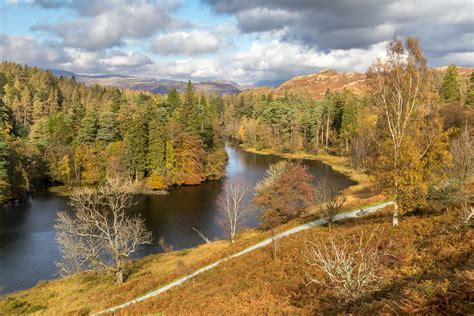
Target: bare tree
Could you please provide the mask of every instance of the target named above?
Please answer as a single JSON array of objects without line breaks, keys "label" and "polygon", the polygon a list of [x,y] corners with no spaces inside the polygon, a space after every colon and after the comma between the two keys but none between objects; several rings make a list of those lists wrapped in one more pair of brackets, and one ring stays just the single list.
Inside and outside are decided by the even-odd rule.
[{"label": "bare tree", "polygon": [[132,205],[132,195],[120,185],[120,180],[109,180],[106,184],[97,189],[85,188],[77,189],[71,197],[70,205],[74,208],[74,213],[70,215],[63,211],[59,211],[57,222],[55,226],[57,239],[62,256],[62,260],[57,265],[62,275],[83,271],[113,271],[116,275],[118,283],[123,283],[123,270],[127,260],[132,253],[136,252],[139,246],[152,243],[152,234],[147,230],[143,219],[138,216],[130,217],[126,215],[126,209]]},{"label": "bare tree", "polygon": [[192,231],[193,229],[206,243],[210,243],[211,241],[210,239],[206,237],[203,233],[194,227],[192,227]]},{"label": "bare tree", "polygon": [[220,209],[220,216],[219,220],[222,226],[228,231],[231,243],[234,243],[234,239],[236,234],[246,219],[246,218],[250,211],[249,205],[246,200],[247,195],[249,192],[249,187],[246,183],[239,179],[227,182],[224,186],[224,190],[218,199],[218,205]]},{"label": "bare tree", "polygon": [[474,207],[469,204],[469,200],[466,198],[464,202],[461,203],[461,221],[460,226],[469,226],[471,222],[471,221],[474,217]]},{"label": "bare tree", "polygon": [[344,240],[337,242],[333,237],[328,241],[324,241],[319,238],[315,238],[314,241],[306,241],[306,247],[305,258],[308,266],[317,268],[324,277],[318,278],[306,270],[306,274],[309,279],[308,285],[312,283],[323,284],[333,288],[337,295],[346,302],[352,301],[380,288],[382,278],[379,272],[380,267],[381,251],[379,246],[381,238],[376,229],[367,237],[361,232],[359,237],[353,235],[351,241]]},{"label": "bare tree", "polygon": [[276,261],[279,248],[281,239],[282,238],[281,235],[280,235],[274,231],[272,231],[271,243],[272,257],[273,260]]},{"label": "bare tree", "polygon": [[316,199],[318,204],[320,208],[320,213],[324,219],[326,219],[329,225],[330,226],[333,221],[335,216],[340,213],[343,206],[346,200],[345,193],[341,192],[340,188],[335,180],[332,180],[326,177],[324,177],[318,181],[316,192]]}]

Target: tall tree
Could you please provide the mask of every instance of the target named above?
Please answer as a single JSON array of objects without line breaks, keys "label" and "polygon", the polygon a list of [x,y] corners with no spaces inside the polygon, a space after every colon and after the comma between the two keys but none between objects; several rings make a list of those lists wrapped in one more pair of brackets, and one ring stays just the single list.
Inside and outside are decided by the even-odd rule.
[{"label": "tall tree", "polygon": [[474,72],[471,72],[469,79],[467,92],[466,101],[465,100],[466,105],[470,107],[474,107]]},{"label": "tall tree", "polygon": [[183,103],[180,109],[179,108],[180,114],[180,122],[184,127],[186,131],[193,133],[198,133],[200,128],[199,119],[199,114],[193,85],[192,85],[191,81],[188,81],[186,91],[184,97]]},{"label": "tall tree", "polygon": [[142,178],[147,166],[147,146],[148,148],[147,126],[143,119],[140,115],[136,115],[131,121],[124,138],[124,153],[123,158],[126,167],[130,175],[134,177],[136,181]]},{"label": "tall tree", "polygon": [[101,115],[98,123],[97,140],[102,141],[108,143],[115,141],[118,137],[118,129],[117,125],[115,121],[115,113],[111,112],[106,112]]},{"label": "tall tree", "polygon": [[[424,200],[426,193],[426,182],[436,167],[435,160],[438,158],[442,160],[446,159],[446,139],[438,119],[432,114],[428,115],[424,113],[433,113],[427,98],[429,86],[429,74],[426,61],[417,39],[408,37],[405,44],[397,38],[389,44],[386,61],[378,60],[370,69],[368,74],[373,86],[376,105],[380,110],[379,125],[380,129],[379,142],[375,167],[375,173],[378,181],[395,199],[395,204],[393,218],[393,225],[398,225],[398,212],[404,210],[399,207],[406,207],[420,205]],[[447,161],[436,162],[441,165]],[[420,110],[425,107],[425,112]]]},{"label": "tall tree", "polygon": [[10,184],[9,176],[10,162],[10,155],[8,146],[5,140],[4,141],[4,137],[0,132],[0,200],[3,201],[8,197]]},{"label": "tall tree", "polygon": [[441,96],[445,102],[455,102],[460,100],[460,89],[458,79],[458,73],[456,65],[449,65],[443,79],[442,85],[440,91]]},{"label": "tall tree", "polygon": [[80,127],[77,133],[77,142],[80,144],[90,144],[95,142],[97,134],[98,126],[97,114],[93,112],[90,112],[82,119]]}]

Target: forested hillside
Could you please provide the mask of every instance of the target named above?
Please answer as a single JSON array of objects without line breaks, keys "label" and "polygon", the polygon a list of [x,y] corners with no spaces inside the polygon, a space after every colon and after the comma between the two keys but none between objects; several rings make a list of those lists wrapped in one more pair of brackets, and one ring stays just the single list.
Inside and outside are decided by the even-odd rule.
[{"label": "forested hillside", "polygon": [[[371,81],[363,78],[366,91],[353,92],[330,84],[335,72],[330,72],[330,76],[320,76],[314,85],[326,87],[324,98],[314,97],[311,88],[311,78],[318,75],[297,77],[289,81],[287,90],[284,84],[276,90],[262,89],[245,91],[238,96],[225,96],[226,105],[224,116],[228,135],[238,140],[246,146],[258,149],[269,149],[284,153],[289,152],[327,152],[351,158],[353,166],[357,168],[367,168],[369,161],[377,155],[377,141],[386,128],[383,124],[383,114],[378,106],[375,94],[371,90]],[[450,131],[453,138],[466,128],[472,128],[474,121],[474,72],[468,72],[469,69],[451,66],[447,68],[427,70],[423,98],[420,102],[429,107],[428,112],[424,111],[421,115],[428,127],[436,118],[442,121],[441,131]],[[299,81],[305,81],[301,82],[300,90],[307,89],[307,94],[291,88]],[[326,81],[320,78],[328,77]],[[282,96],[282,89],[286,91]]]},{"label": "forested hillside", "polygon": [[50,72],[18,64],[5,62],[0,65],[0,101],[2,130],[0,137],[0,175],[1,179],[0,198],[4,201],[55,183],[67,185],[88,184],[99,184],[110,176],[119,176],[148,189],[164,189],[172,185],[197,184],[207,179],[217,179],[223,175],[226,159],[220,125],[220,115],[223,109],[223,103],[220,97],[195,94],[192,84],[188,83],[186,92],[181,95],[173,89],[167,96],[98,86],[87,87],[83,84],[77,83],[74,78],[56,77]]}]

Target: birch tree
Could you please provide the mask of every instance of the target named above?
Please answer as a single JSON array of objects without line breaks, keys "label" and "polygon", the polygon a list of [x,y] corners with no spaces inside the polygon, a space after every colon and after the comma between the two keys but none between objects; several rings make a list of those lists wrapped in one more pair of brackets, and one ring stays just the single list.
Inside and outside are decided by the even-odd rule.
[{"label": "birch tree", "polygon": [[218,199],[218,204],[220,211],[220,216],[219,220],[221,224],[228,232],[231,243],[234,243],[235,235],[241,227],[250,211],[250,209],[246,199],[249,192],[249,187],[246,183],[239,179],[228,182],[224,186],[224,190]]},{"label": "birch tree", "polygon": [[71,215],[63,211],[59,212],[57,222],[55,226],[57,239],[61,253],[62,259],[57,265],[61,274],[69,274],[81,271],[110,271],[116,273],[117,283],[123,283],[123,270],[130,255],[138,250],[141,245],[150,244],[152,240],[152,234],[146,228],[144,220],[138,216],[132,217],[127,216],[126,211],[132,204],[132,195],[121,186],[119,180],[109,180],[107,184],[97,189],[85,188],[77,189],[71,197],[70,205],[74,208],[74,213]]},{"label": "birch tree", "polygon": [[395,39],[390,43],[385,60],[379,60],[369,69],[368,76],[371,80],[376,104],[381,111],[382,120],[380,122],[387,134],[385,138],[387,146],[382,146],[388,158],[384,169],[389,172],[389,179],[385,179],[389,190],[395,199],[393,218],[393,226],[398,225],[399,199],[400,188],[403,177],[401,165],[403,150],[409,137],[410,128],[426,96],[428,77],[427,62],[418,43],[417,39],[409,37],[404,45],[400,39]]}]

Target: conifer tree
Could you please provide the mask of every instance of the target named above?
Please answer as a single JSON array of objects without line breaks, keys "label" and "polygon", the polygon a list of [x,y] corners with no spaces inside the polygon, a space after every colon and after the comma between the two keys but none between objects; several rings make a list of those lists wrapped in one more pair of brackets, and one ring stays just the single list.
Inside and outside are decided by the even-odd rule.
[{"label": "conifer tree", "polygon": [[441,96],[445,102],[455,102],[460,100],[460,89],[458,81],[458,74],[457,69],[455,65],[450,65],[447,70],[444,76],[442,84],[440,91]]},{"label": "conifer tree", "polygon": [[164,137],[163,126],[163,122],[158,119],[159,118],[155,118],[149,122],[149,143],[147,157],[149,170],[153,173],[162,174],[165,172],[165,159],[166,145]]},{"label": "conifer tree", "polygon": [[124,154],[123,158],[124,164],[130,175],[134,177],[136,181],[142,178],[147,166],[147,149],[148,145],[147,132],[147,127],[143,119],[139,116],[132,119],[124,138]]},{"label": "conifer tree", "polygon": [[474,72],[471,72],[469,79],[467,92],[466,101],[465,100],[466,105],[470,107],[474,107]]},{"label": "conifer tree", "polygon": [[117,127],[115,121],[115,114],[112,112],[105,112],[99,119],[99,127],[97,133],[97,140],[102,141],[106,143],[109,143],[115,141],[118,137],[118,132]]},{"label": "conifer tree", "polygon": [[198,133],[200,125],[199,122],[199,115],[195,97],[194,89],[191,81],[188,81],[183,103],[180,109],[180,122],[184,127],[186,131],[193,133]]},{"label": "conifer tree", "polygon": [[98,123],[96,115],[96,113],[90,112],[82,119],[80,127],[77,134],[77,138],[76,139],[78,144],[87,144],[94,143],[96,139],[98,128]]},{"label": "conifer tree", "polygon": [[44,107],[44,105],[40,98],[38,94],[36,94],[34,98],[33,103],[32,116],[33,122],[36,122],[45,116]]},{"label": "conifer tree", "polygon": [[174,88],[170,90],[167,96],[167,103],[171,106],[170,111],[171,113],[181,106],[181,99],[179,94],[175,88]]}]

